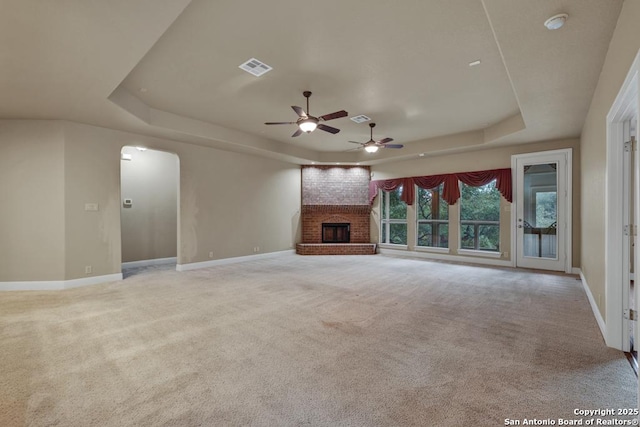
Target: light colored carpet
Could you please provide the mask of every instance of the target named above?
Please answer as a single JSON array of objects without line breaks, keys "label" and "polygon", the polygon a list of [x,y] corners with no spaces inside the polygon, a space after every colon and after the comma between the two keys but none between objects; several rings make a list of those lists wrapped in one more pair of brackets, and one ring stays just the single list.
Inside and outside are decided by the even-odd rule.
[{"label": "light colored carpet", "polygon": [[56,292],[9,292],[0,294],[0,426],[8,426],[470,426],[498,426],[508,419],[573,418],[573,408],[636,408],[636,378],[622,353],[605,347],[580,282],[572,276],[374,256],[286,256],[187,272],[155,271],[132,275],[122,282]]}]

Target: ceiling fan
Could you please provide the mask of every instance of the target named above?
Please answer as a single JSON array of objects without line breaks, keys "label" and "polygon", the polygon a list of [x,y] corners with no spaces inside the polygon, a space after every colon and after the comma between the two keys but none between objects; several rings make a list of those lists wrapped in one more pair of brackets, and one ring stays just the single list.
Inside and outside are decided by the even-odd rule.
[{"label": "ceiling fan", "polygon": [[301,107],[295,106],[291,107],[299,117],[297,121],[293,122],[266,122],[265,125],[297,124],[298,128],[292,137],[296,137],[302,134],[303,132],[310,133],[317,128],[330,133],[335,134],[339,132],[339,129],[320,123],[326,121],[335,119],[347,116],[349,114],[344,110],[343,110],[317,117],[312,116],[308,114],[309,110],[309,98],[313,92],[305,91],[303,93],[307,100],[307,105],[306,112]]},{"label": "ceiling fan", "polygon": [[355,141],[348,141],[352,143],[360,144],[362,147],[357,148],[364,148],[366,152],[372,153],[376,152],[380,148],[395,148],[393,149],[403,148],[403,144],[387,144],[393,140],[393,138],[385,138],[381,140],[377,141],[373,141],[373,128],[377,125],[374,123],[369,123],[369,125],[371,132],[370,140],[364,143],[359,142]]}]

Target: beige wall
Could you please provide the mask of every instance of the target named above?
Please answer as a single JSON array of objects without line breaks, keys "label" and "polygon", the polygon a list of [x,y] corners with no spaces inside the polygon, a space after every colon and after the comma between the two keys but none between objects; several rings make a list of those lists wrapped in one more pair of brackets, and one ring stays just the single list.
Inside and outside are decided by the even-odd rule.
[{"label": "beige wall", "polygon": [[0,282],[62,280],[65,272],[65,234],[64,201],[65,187],[64,174],[65,158],[63,128],[61,122],[43,121],[11,121],[1,120],[0,125]]},{"label": "beige wall", "polygon": [[[112,274],[120,272],[121,259],[119,195],[119,165],[120,153],[117,144],[111,144],[101,136],[107,131],[105,129],[65,122],[61,122],[64,128],[65,138],[65,174],[66,270],[65,279]],[[84,206],[88,203],[98,204],[98,211],[86,211]],[[85,274],[85,266],[92,266],[92,274]]]},{"label": "beige wall", "polygon": [[[531,144],[493,148],[480,151],[471,151],[449,155],[417,157],[411,160],[372,166],[373,180],[426,175],[504,168],[511,167],[511,155],[520,154],[568,148],[573,148],[573,219],[573,237],[572,242],[573,250],[572,265],[577,268],[580,264],[581,249],[580,242],[580,187],[579,141],[575,139],[540,142]],[[500,238],[501,252],[510,252],[508,257],[501,256],[503,260],[510,260],[514,251],[511,247],[511,231],[510,226],[511,216],[509,203],[502,199],[501,206],[501,221]],[[372,238],[379,236],[379,213],[377,208],[379,204],[375,202],[372,220]],[[458,239],[457,230],[451,229],[450,241],[452,251],[456,249]],[[459,202],[450,208],[450,218],[454,218],[458,213]],[[414,224],[410,220],[407,226],[415,228]]]},{"label": "beige wall", "polygon": [[132,160],[121,160],[121,202],[125,199],[130,199],[134,202],[129,206],[121,205],[122,262],[126,262],[177,257],[177,222],[179,171],[178,160],[176,154],[155,150],[140,151],[134,147],[124,147],[121,152],[130,155]]},{"label": "beige wall", "polygon": [[[62,280],[86,277],[85,266],[92,265],[92,276],[120,273],[121,257],[120,213],[120,152],[124,145],[143,145],[153,149],[176,153],[180,159],[179,262],[183,264],[209,260],[209,251],[214,253],[213,259],[253,255],[253,247],[260,247],[260,253],[291,249],[300,235],[299,213],[301,192],[300,171],[298,166],[278,161],[64,121],[7,121],[0,122],[0,179],[3,201],[0,216],[3,236],[0,240],[0,281]],[[85,203],[98,203],[99,211],[85,211]]]},{"label": "beige wall", "polygon": [[640,48],[640,0],[625,0],[609,48],[582,132],[581,143],[581,161],[583,193],[582,208],[582,259],[581,268],[602,316],[606,318],[605,308],[606,304],[605,285],[605,209],[606,197],[605,186],[606,164],[606,117],[618,93],[632,63]]}]

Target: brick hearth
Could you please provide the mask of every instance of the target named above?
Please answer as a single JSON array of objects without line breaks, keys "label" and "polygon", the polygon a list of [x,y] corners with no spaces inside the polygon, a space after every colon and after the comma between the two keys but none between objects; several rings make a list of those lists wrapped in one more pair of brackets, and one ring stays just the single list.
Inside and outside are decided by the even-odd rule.
[{"label": "brick hearth", "polygon": [[372,255],[376,253],[376,244],[374,243],[361,244],[351,243],[347,243],[333,244],[329,243],[311,244],[306,244],[302,243],[296,245],[296,253],[302,255]]}]

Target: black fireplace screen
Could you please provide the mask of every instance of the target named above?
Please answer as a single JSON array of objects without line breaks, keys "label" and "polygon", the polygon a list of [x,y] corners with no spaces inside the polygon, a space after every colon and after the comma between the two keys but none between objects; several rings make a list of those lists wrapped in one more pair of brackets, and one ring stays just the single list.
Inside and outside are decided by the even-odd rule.
[{"label": "black fireplace screen", "polygon": [[322,223],[322,243],[350,243],[350,223]]}]

